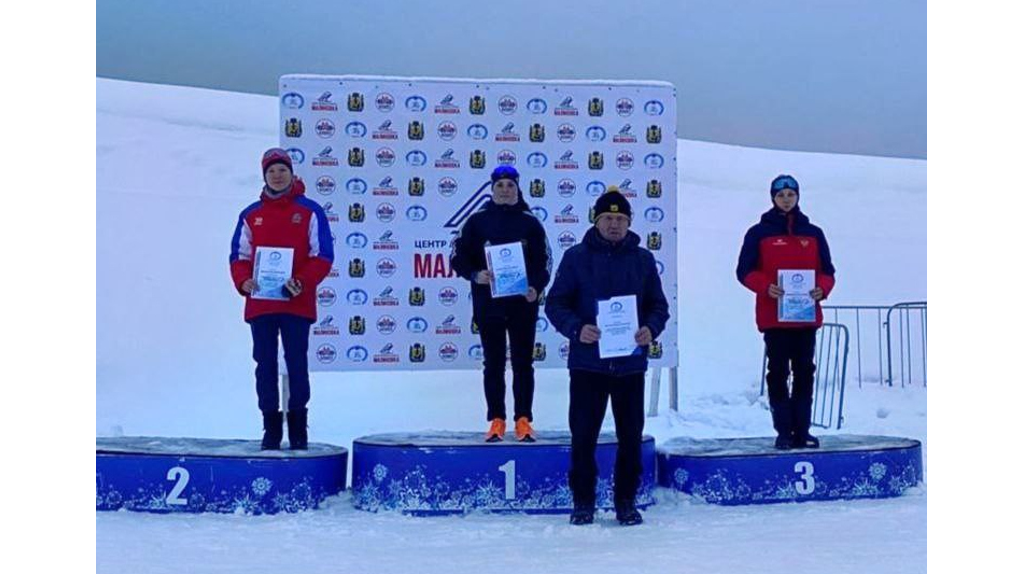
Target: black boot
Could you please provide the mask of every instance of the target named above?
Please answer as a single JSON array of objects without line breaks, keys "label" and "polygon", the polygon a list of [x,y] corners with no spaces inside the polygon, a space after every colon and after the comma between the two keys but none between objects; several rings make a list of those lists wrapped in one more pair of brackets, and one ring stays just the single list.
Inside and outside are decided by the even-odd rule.
[{"label": "black boot", "polygon": [[619,523],[625,526],[638,525],[642,523],[643,519],[641,514],[635,506],[635,501],[631,500],[625,500],[623,501],[616,501],[615,506],[616,517]]},{"label": "black boot", "polygon": [[280,450],[283,434],[283,414],[279,411],[263,411],[263,426],[264,432],[261,444],[261,450]]},{"label": "black boot", "polygon": [[287,411],[289,446],[290,450],[308,450],[307,419],[307,408]]},{"label": "black boot", "polygon": [[595,506],[591,505],[587,505],[575,504],[573,511],[570,517],[570,523],[573,525],[586,525],[594,523]]},{"label": "black boot", "polygon": [[781,450],[789,450],[794,447],[793,438],[791,435],[780,435],[775,439],[774,445],[776,449]]},{"label": "black boot", "polygon": [[775,448],[781,450],[789,450],[792,446],[793,423],[792,408],[789,399],[781,400],[771,403],[771,412],[773,421],[773,425],[777,433],[777,437],[775,441]]},{"label": "black boot", "polygon": [[815,449],[820,447],[820,443],[819,439],[808,433],[802,433],[802,434],[794,436],[793,442],[794,448],[806,448]]}]

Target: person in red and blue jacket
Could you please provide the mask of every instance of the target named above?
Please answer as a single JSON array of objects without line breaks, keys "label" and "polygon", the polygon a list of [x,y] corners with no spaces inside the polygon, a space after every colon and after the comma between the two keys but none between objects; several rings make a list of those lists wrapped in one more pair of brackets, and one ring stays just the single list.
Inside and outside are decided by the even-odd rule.
[{"label": "person in red and blue jacket", "polygon": [[[835,270],[824,234],[799,208],[799,183],[791,175],[779,175],[770,185],[773,207],[762,215],[760,222],[749,229],[745,235],[736,270],[738,280],[756,294],[756,323],[764,338],[768,360],[767,383],[774,428],[778,434],[774,446],[782,451],[792,448],[818,448],[819,440],[809,434],[815,369],[814,358],[816,330],[822,325],[821,301],[828,297],[835,284]],[[778,304],[783,291],[777,283],[778,271],[783,270],[814,270],[816,287],[809,292],[815,303],[815,318],[813,322],[781,322],[778,317]],[[792,362],[793,383],[791,395],[787,384],[790,372]]]},{"label": "person in red and blue jacket", "polygon": [[[326,214],[321,206],[304,195],[304,183],[293,175],[291,158],[284,149],[272,148],[263,154],[262,163],[265,185],[259,199],[241,212],[231,241],[230,270],[236,291],[246,298],[244,316],[252,331],[258,405],[263,414],[264,434],[260,448],[268,450],[280,449],[283,432],[284,417],[279,409],[277,346],[280,332],[289,379],[288,422],[289,448],[302,451],[308,447],[307,422],[310,393],[307,356],[310,327],[317,317],[315,295],[317,286],[329,273],[334,260],[333,241]],[[293,249],[293,271],[282,291],[284,299],[258,299],[251,296],[259,288],[254,278],[254,255],[257,247],[280,247]]]}]

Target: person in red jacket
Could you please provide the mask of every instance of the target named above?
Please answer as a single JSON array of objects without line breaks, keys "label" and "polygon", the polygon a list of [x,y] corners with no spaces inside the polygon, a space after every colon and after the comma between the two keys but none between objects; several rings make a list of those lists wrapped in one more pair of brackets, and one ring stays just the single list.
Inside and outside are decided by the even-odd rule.
[{"label": "person in red jacket", "polygon": [[[241,212],[231,241],[230,270],[236,290],[246,298],[244,316],[252,331],[258,405],[263,414],[264,433],[261,448],[267,450],[279,450],[283,436],[284,417],[279,409],[278,374],[278,334],[282,342],[289,380],[289,398],[287,408],[289,447],[294,450],[308,449],[307,421],[310,392],[307,356],[310,327],[316,319],[316,287],[328,274],[334,261],[333,242],[326,214],[320,205],[304,196],[304,183],[293,175],[291,158],[284,149],[272,148],[263,154],[262,165],[265,183],[260,198]],[[254,259],[258,247],[291,248],[293,256],[292,273],[275,299],[253,297],[260,289],[254,277]]]},{"label": "person in red jacket", "polygon": [[[791,175],[779,175],[770,185],[773,207],[761,216],[761,221],[747,231],[740,253],[736,272],[738,280],[756,294],[756,323],[764,338],[768,360],[767,383],[774,428],[778,434],[774,447],[783,450],[794,448],[818,448],[819,440],[809,434],[815,369],[814,358],[816,332],[822,323],[821,301],[828,297],[835,284],[835,270],[823,231],[811,223],[799,208],[800,186]],[[816,286],[809,292],[816,305],[814,322],[780,322],[778,310],[779,299],[784,293],[778,283],[778,271],[783,270],[814,270]],[[793,377],[792,394],[788,387],[791,363]]]}]

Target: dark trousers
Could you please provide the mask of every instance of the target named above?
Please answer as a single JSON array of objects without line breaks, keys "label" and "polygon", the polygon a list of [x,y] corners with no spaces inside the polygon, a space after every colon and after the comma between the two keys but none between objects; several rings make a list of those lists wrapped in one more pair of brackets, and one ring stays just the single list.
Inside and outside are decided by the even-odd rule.
[{"label": "dark trousers", "polygon": [[[780,436],[791,435],[806,436],[810,429],[815,368],[814,359],[816,339],[816,328],[801,328],[797,329],[768,329],[764,333],[768,363],[766,375],[769,401],[772,412],[774,428]],[[788,387],[788,381],[791,371],[793,376],[792,393]]]},{"label": "dark trousers", "polygon": [[517,307],[516,312],[501,316],[483,316],[476,319],[480,334],[484,357],[484,388],[487,405],[487,420],[498,418],[507,419],[505,403],[506,332],[508,336],[513,374],[514,418],[525,417],[532,422],[532,407],[535,385],[533,363],[533,352],[538,314],[538,305],[532,304]]},{"label": "dark trousers", "polygon": [[310,328],[312,323],[309,319],[289,314],[268,314],[253,318],[250,322],[253,340],[253,357],[257,364],[255,371],[259,410],[275,412],[279,411],[278,368],[278,334],[283,344],[285,361],[289,380],[289,392],[288,411],[296,411],[305,409],[310,397],[307,353],[308,349]]},{"label": "dark trousers", "polygon": [[616,430],[617,444],[614,483],[614,496],[616,501],[633,501],[638,489],[642,472],[641,445],[645,419],[644,406],[644,373],[639,373],[618,377],[580,370],[570,370],[570,395],[569,422],[571,433],[571,465],[569,480],[575,503],[582,506],[595,506],[598,469],[594,453],[610,396]]}]

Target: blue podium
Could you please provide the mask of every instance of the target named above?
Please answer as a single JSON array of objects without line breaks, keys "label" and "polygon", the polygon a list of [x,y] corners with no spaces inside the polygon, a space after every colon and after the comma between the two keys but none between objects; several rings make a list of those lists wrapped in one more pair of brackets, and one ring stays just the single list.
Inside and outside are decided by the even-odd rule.
[{"label": "blue podium", "polygon": [[312,443],[308,451],[261,451],[259,441],[153,437],[96,438],[96,510],[122,509],[163,513],[178,512],[196,513],[201,512],[264,514],[299,511],[318,507],[326,497],[338,494],[345,489],[348,451],[341,447]]},{"label": "blue podium", "polygon": [[[353,441],[352,501],[356,508],[373,512],[386,510],[415,515],[453,514],[474,511],[544,513],[566,513],[572,510],[572,494],[568,484],[568,472],[570,465],[570,436],[568,432],[542,432],[535,443],[523,443],[512,440],[494,443],[483,442],[483,433],[453,432],[431,432],[410,434],[398,433],[367,436]],[[612,481],[616,446],[614,435],[601,435],[596,453],[599,469],[597,500],[599,508],[613,507]],[[643,475],[637,498],[638,506],[645,507],[653,503],[656,458],[654,439],[645,435],[642,445]]]},{"label": "blue podium", "polygon": [[658,448],[658,476],[660,485],[691,494],[710,503],[733,505],[844,499],[896,497],[922,482],[923,474],[921,443],[912,439],[877,436],[835,435],[820,437],[820,448],[780,451],[773,448],[774,437],[696,440],[682,437],[669,440]]}]

